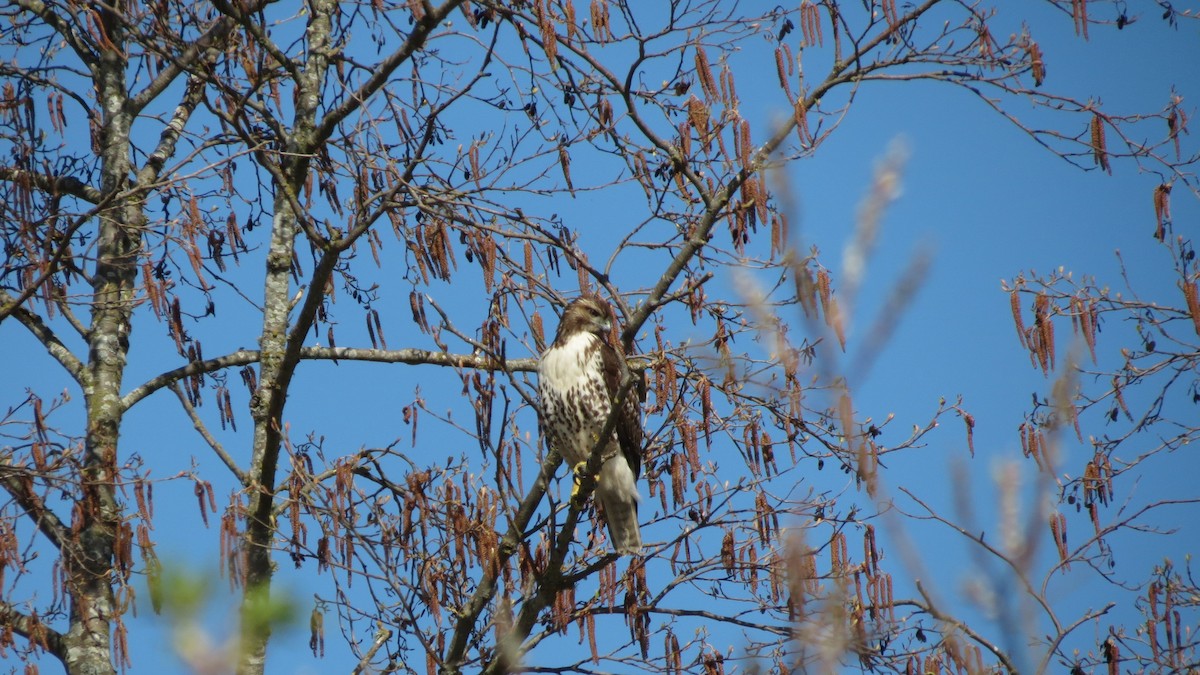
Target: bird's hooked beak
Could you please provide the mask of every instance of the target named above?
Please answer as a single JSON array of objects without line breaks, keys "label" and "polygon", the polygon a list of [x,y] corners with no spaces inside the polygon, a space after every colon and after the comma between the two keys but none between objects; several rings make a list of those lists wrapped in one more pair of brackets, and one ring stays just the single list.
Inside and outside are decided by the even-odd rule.
[{"label": "bird's hooked beak", "polygon": [[611,319],[604,319],[600,324],[600,329],[603,334],[607,334],[611,332],[613,325]]}]

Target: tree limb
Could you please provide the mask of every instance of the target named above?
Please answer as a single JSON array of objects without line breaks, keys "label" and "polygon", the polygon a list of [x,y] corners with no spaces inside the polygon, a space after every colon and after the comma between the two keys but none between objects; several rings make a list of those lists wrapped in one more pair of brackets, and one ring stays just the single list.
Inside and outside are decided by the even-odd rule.
[{"label": "tree limb", "polygon": [[[300,360],[331,360],[362,361],[416,365],[432,365],[460,369],[473,369],[512,372],[535,372],[537,367],[537,360],[532,358],[500,360],[482,355],[453,354],[413,348],[393,350],[365,349],[344,347],[302,347],[300,351]],[[126,410],[156,391],[186,377],[256,363],[262,358],[260,350],[239,350],[223,356],[191,363],[156,376],[126,394],[122,399],[122,405]]]},{"label": "tree limb", "polygon": [[[93,68],[97,58],[87,41],[83,39],[75,29],[77,23],[74,19],[69,21],[50,9],[43,0],[18,0],[14,3],[24,10],[35,14],[57,33],[61,35],[63,39],[89,68]],[[80,11],[88,11],[86,8]]]},{"label": "tree limb", "polygon": [[57,548],[61,550],[70,543],[71,531],[32,489],[32,480],[27,477],[28,471],[14,467],[0,467],[0,484],[13,498],[21,508],[22,512],[34,522],[40,532]]},{"label": "tree limb", "polygon": [[198,61],[209,56],[205,53],[213,49],[227,37],[232,30],[234,23],[230,17],[222,17],[213,22],[207,31],[193,42],[189,43],[181,54],[166,65],[150,83],[140,92],[129,99],[127,105],[133,112],[140,112],[146,105],[155,100],[182,73],[190,69]]},{"label": "tree limb", "polygon": [[389,81],[394,70],[408,60],[423,46],[430,33],[456,8],[466,0],[449,0],[435,9],[427,2],[423,2],[425,15],[417,20],[417,24],[403,45],[375,67],[372,75],[357,90],[346,96],[341,104],[328,111],[320,122],[315,135],[322,142],[330,137],[337,126],[342,120],[359,109],[364,101],[373,95]]},{"label": "tree limb", "polygon": [[194,427],[201,436],[209,445],[217,456],[230,470],[242,486],[249,486],[249,479],[245,471],[240,468],[232,457],[208,430],[176,380],[170,383],[169,387],[176,395]]},{"label": "tree limb", "polygon": [[0,180],[12,182],[26,182],[39,189],[51,194],[59,194],[72,196],[92,204],[98,204],[102,199],[102,194],[100,190],[87,184],[73,176],[55,176],[13,167],[0,167]]},{"label": "tree limb", "polygon": [[944,613],[936,607],[926,592],[920,580],[916,580],[916,586],[924,601],[924,607],[934,619],[961,632],[993,654],[1003,665],[1010,675],[1018,675],[1019,671],[1008,655],[997,646],[975,631],[968,625]]},{"label": "tree limb", "polygon": [[0,288],[0,320],[9,315],[13,316],[22,324],[43,344],[50,356],[60,363],[67,372],[77,382],[82,386],[87,375],[83,364],[58,337],[39,315],[19,305],[20,300],[15,299],[4,290]]},{"label": "tree limb", "polygon": [[62,634],[31,616],[17,610],[6,602],[0,602],[0,625],[11,627],[12,631],[25,638],[31,643],[43,648],[65,663],[66,651]]}]

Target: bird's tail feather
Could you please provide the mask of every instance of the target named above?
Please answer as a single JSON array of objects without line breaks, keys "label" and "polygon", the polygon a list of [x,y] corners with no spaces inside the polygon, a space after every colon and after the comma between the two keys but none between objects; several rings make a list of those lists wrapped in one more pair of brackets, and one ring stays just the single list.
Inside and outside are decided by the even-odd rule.
[{"label": "bird's tail feather", "polygon": [[642,545],[637,513],[637,500],[635,495],[632,499],[620,494],[599,494],[599,498],[607,520],[610,543],[616,552],[623,555],[635,555],[639,553]]}]

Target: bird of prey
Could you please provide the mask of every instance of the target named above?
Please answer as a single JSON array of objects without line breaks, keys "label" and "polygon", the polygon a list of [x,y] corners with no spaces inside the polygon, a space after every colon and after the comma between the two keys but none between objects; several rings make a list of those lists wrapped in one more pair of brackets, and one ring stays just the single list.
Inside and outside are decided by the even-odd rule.
[{"label": "bird of prey", "polygon": [[[608,303],[597,295],[588,294],[575,299],[565,309],[553,343],[541,356],[538,370],[539,418],[542,435],[550,448],[557,450],[578,475],[583,471],[591,452],[600,442],[600,436],[612,411],[612,404],[628,371],[622,351],[612,340],[612,310]],[[611,546],[620,554],[638,554],[641,540],[637,516],[638,492],[636,482],[640,474],[643,431],[641,426],[640,405],[636,391],[627,391],[617,415],[614,433],[604,440],[599,451],[603,459],[594,493],[607,521]]]}]

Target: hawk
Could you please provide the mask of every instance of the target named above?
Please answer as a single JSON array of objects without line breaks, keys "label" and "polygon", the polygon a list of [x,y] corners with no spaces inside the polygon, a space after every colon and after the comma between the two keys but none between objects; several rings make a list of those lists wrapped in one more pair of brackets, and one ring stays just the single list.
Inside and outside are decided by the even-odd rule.
[{"label": "hawk", "polygon": [[[541,356],[538,369],[539,417],[542,435],[550,448],[558,451],[575,472],[582,471],[610,415],[612,404],[628,371],[623,354],[611,341],[612,309],[599,295],[582,295],[566,306],[553,343]],[[636,554],[641,549],[641,540],[637,516],[638,493],[636,483],[640,474],[643,431],[641,425],[639,401],[635,391],[629,391],[617,416],[615,431],[599,450],[603,459],[594,494],[606,517],[612,546],[620,554]]]}]

